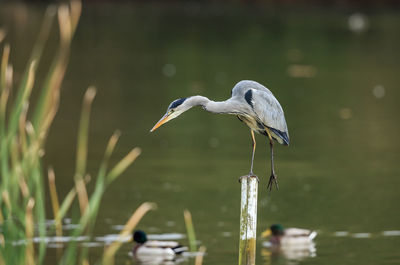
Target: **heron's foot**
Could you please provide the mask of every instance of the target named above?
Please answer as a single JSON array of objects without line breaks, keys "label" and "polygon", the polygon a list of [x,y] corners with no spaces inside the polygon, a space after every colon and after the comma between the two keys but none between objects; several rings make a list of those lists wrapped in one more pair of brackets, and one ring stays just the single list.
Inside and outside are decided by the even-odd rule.
[{"label": "heron's foot", "polygon": [[247,175],[239,177],[239,183],[241,183],[243,178],[256,178],[258,183],[260,182],[258,176],[257,176],[251,172]]},{"label": "heron's foot", "polygon": [[277,176],[273,173],[272,172],[268,183],[267,190],[268,188],[271,192],[272,190],[273,183],[274,183],[277,190],[279,190],[278,182],[277,180]]}]

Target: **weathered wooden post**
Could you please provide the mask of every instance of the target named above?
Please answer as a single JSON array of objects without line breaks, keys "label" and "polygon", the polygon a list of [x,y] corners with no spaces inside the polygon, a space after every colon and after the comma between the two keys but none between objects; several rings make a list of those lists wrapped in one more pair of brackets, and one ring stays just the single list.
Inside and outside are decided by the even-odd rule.
[{"label": "weathered wooden post", "polygon": [[258,179],[256,175],[250,176],[243,176],[240,178],[241,186],[241,204],[240,227],[239,257],[239,265],[255,265],[256,237],[257,215],[257,205],[258,183]]}]

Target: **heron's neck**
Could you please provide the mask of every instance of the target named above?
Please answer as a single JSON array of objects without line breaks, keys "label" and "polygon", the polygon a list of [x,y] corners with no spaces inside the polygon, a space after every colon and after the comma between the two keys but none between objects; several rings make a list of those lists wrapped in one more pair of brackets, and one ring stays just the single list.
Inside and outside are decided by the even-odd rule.
[{"label": "heron's neck", "polygon": [[189,107],[190,108],[194,106],[201,106],[207,111],[214,113],[224,113],[228,114],[230,113],[234,113],[234,112],[229,106],[228,100],[224,101],[213,101],[203,96],[193,96],[187,99],[187,103]]}]

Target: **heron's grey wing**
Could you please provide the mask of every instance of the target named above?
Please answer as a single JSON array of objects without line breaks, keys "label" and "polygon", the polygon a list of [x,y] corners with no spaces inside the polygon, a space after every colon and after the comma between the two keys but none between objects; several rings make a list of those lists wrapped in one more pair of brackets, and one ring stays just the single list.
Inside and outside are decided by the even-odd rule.
[{"label": "heron's grey wing", "polygon": [[289,142],[289,136],[286,122],[283,109],[278,101],[269,90],[267,91],[261,90],[251,89],[252,93],[251,94],[252,107],[254,112],[257,116],[260,121],[267,127],[274,131],[275,129],[277,135],[288,144]]}]

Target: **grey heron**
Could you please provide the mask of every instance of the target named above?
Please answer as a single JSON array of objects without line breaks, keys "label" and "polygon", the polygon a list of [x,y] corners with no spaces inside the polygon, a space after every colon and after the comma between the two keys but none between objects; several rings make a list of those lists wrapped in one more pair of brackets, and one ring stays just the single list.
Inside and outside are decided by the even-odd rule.
[{"label": "grey heron", "polygon": [[229,114],[236,115],[238,119],[247,125],[250,129],[252,144],[252,149],[251,164],[249,176],[254,176],[253,171],[253,165],[256,143],[254,132],[267,136],[269,140],[271,155],[271,175],[267,186],[271,191],[273,182],[278,190],[277,178],[274,168],[274,155],[273,150],[274,144],[274,140],[283,145],[289,145],[289,137],[288,130],[282,107],[271,91],[261,84],[257,82],[249,80],[242,80],[235,85],[232,90],[231,97],[224,101],[213,101],[203,96],[193,96],[186,98],[181,98],[173,101],[169,106],[166,113],[154,126],[151,130],[152,132],[165,123],[177,117],[184,112],[195,106],[200,106],[205,110],[213,113],[224,114]]}]

